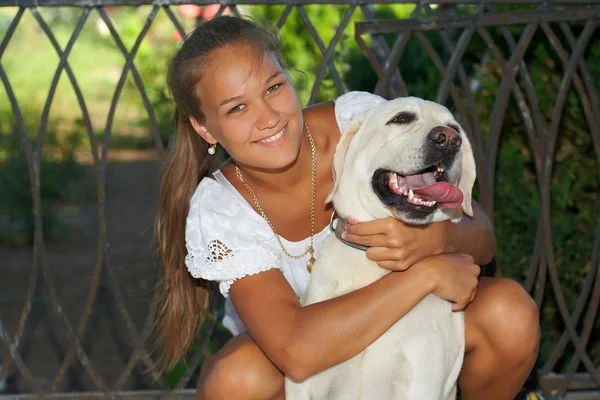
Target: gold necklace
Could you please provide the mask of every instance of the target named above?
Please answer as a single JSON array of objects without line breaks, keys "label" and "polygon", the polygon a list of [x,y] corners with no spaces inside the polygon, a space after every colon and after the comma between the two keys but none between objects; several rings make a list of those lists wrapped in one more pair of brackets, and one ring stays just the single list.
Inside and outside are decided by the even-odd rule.
[{"label": "gold necklace", "polygon": [[236,174],[241,183],[245,186],[262,218],[266,221],[274,233],[281,248],[288,257],[295,259],[299,259],[309,253],[311,256],[307,264],[307,269],[310,273],[313,265],[316,260],[314,256],[314,238],[315,216],[316,179],[316,150],[308,125],[305,124],[307,135],[311,148],[312,161],[311,178],[311,227],[310,246],[301,254],[297,255],[293,255],[288,252],[281,241],[280,237],[272,224],[261,207],[255,194],[251,187],[243,180],[240,169],[237,165],[235,166]]}]

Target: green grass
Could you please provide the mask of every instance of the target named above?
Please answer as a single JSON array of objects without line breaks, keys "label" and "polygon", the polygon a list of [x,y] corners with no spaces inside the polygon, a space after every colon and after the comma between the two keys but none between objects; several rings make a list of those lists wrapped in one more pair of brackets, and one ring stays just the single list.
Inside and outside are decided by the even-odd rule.
[{"label": "green grass", "polygon": [[[51,84],[59,64],[58,54],[32,14],[26,10],[1,60],[13,90],[30,136],[35,138],[40,128],[41,118],[48,96]],[[84,98],[94,131],[101,132],[105,131],[110,105],[125,64],[125,57],[119,49],[96,11],[92,11],[87,20],[68,57],[68,61]],[[153,104],[160,107],[156,99],[166,102],[160,97],[155,95],[156,89],[166,91],[165,68],[168,57],[175,49],[178,43],[169,34],[175,29],[162,10],[144,39],[134,60]],[[49,128],[62,134],[68,134],[77,131],[87,136],[82,123],[83,115],[72,84],[63,68],[51,105],[49,116]],[[147,136],[148,115],[143,105],[141,96],[129,71],[115,111],[112,131],[122,135]],[[143,22],[149,11],[149,7],[134,8],[122,7],[112,12],[111,17],[127,48],[131,48],[141,30]],[[41,9],[42,16],[50,26],[61,48],[65,48],[81,14],[79,9],[60,8],[56,9]],[[6,90],[1,85],[0,94],[0,133],[7,133],[15,130],[16,123]],[[17,11],[13,8],[1,8],[0,13],[0,24],[8,26]],[[151,66],[147,65],[151,54],[157,54]]]}]

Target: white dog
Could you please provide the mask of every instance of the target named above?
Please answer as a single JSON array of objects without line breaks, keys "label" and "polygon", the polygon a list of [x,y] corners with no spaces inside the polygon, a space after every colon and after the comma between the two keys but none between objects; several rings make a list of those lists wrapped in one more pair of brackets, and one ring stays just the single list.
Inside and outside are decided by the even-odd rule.
[{"label": "white dog", "polygon": [[[332,201],[341,219],[352,217],[361,222],[392,216],[409,224],[423,224],[450,219],[455,222],[461,221],[463,211],[472,216],[471,193],[475,178],[475,162],[467,136],[448,110],[433,102],[411,97],[392,100],[375,107],[353,120],[343,133],[335,153],[333,166],[334,182],[327,201]],[[286,377],[286,400],[386,400],[390,399],[420,400],[454,399],[456,395],[456,382],[462,365],[464,349],[464,316],[462,312],[452,312],[449,302],[430,294],[364,351],[351,359],[297,383]],[[389,272],[366,258],[363,251],[350,246],[333,233],[325,239],[314,266],[308,288],[300,302],[306,305],[337,297],[370,284]]]}]

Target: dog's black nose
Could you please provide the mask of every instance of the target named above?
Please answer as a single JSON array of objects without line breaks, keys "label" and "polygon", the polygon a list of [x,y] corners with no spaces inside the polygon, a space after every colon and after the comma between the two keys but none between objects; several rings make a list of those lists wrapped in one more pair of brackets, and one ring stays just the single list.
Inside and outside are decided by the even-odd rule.
[{"label": "dog's black nose", "polygon": [[445,126],[439,126],[432,129],[429,134],[429,138],[432,143],[439,149],[443,151],[448,154],[453,154],[457,152],[462,144],[462,140],[459,135],[457,131],[449,127]]}]

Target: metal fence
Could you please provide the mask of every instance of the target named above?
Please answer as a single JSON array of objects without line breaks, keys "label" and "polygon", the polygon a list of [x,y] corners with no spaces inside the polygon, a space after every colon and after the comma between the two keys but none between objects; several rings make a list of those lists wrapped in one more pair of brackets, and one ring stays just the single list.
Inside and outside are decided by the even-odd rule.
[{"label": "metal fence", "polygon": [[[158,282],[154,256],[130,261],[119,259],[119,244],[110,238],[123,226],[109,226],[107,215],[120,206],[117,193],[109,193],[110,181],[120,179],[120,173],[111,173],[111,137],[117,110],[128,81],[139,94],[147,119],[147,128],[158,155],[147,162],[158,165],[168,146],[136,59],[159,12],[182,37],[186,31],[176,7],[188,1],[100,0],[0,0],[0,10],[13,10],[8,24],[0,26],[0,76],[14,119],[14,130],[25,156],[30,184],[34,220],[32,245],[18,258],[12,248],[0,247],[8,255],[0,257],[0,288],[19,287],[19,301],[0,301],[0,382],[5,382],[7,397],[193,397],[198,362],[209,352],[209,340],[218,316],[218,299],[211,295],[212,311],[206,314],[204,330],[190,356],[189,369],[173,382],[168,376],[154,376],[155,363],[151,351],[152,320],[157,304],[157,291],[151,290]],[[539,304],[554,303],[553,323],[561,329],[551,340],[552,351],[537,367],[540,391],[557,398],[584,399],[600,398],[600,334],[598,312],[600,293],[598,208],[593,209],[597,226],[588,234],[592,249],[578,260],[558,261],[552,193],[556,189],[556,164],[570,157],[584,157],[590,153],[588,174],[598,178],[600,146],[599,64],[591,64],[600,47],[599,32],[600,2],[577,0],[531,2],[523,0],[467,1],[447,0],[412,2],[382,1],[286,1],[249,0],[235,3],[221,2],[219,11],[242,15],[254,7],[279,5],[271,15],[274,24],[282,29],[294,14],[311,37],[321,57],[307,101],[312,104],[322,96],[324,84],[341,94],[353,89],[345,80],[345,72],[337,61],[343,37],[353,36],[376,75],[375,92],[385,96],[423,95],[450,107],[470,134],[478,164],[478,201],[496,222],[498,206],[494,201],[501,165],[497,165],[502,137],[519,124],[530,161],[537,213],[531,221],[537,226],[521,281]],[[61,258],[49,255],[49,247],[57,248],[45,238],[41,189],[45,178],[40,172],[49,137],[49,117],[60,79],[71,85],[82,115],[80,126],[88,140],[94,206],[86,211],[94,216],[94,254],[88,254],[86,269],[66,268]],[[5,68],[7,48],[25,17],[32,18],[57,54],[58,64],[45,67],[54,71],[35,134],[28,125],[20,102]],[[70,58],[86,23],[92,17],[102,22],[124,58],[102,127],[93,124],[93,107],[79,85],[85,71],[73,71]],[[128,46],[110,16],[110,9],[127,6],[148,8],[142,28]],[[566,107],[577,109],[575,119],[582,125],[593,150],[557,152],[565,126]],[[407,78],[404,66],[412,63],[414,44],[429,67],[423,80],[439,79],[436,93],[423,92]],[[316,19],[306,9],[335,5],[342,15],[328,44],[318,33]],[[75,11],[72,33],[67,37],[58,37],[42,11],[56,7]],[[557,64],[557,76],[535,75],[532,71],[537,56],[530,46],[534,40],[543,41],[550,62]],[[414,4],[409,19],[382,18],[375,4]],[[561,285],[566,269],[578,270],[575,296],[568,300]],[[127,295],[139,282],[139,276],[149,276],[143,296]],[[540,79],[557,81],[555,93],[540,93]],[[123,272],[134,263],[141,275]],[[67,244],[52,254],[75,251]],[[82,282],[72,283],[68,277],[86,275]],[[514,194],[515,209],[521,200],[522,192]],[[78,291],[84,293],[75,300],[68,296]],[[196,1],[196,5],[209,5],[210,1]],[[85,49],[91,58],[95,49]],[[103,343],[111,335],[111,344]]]}]

